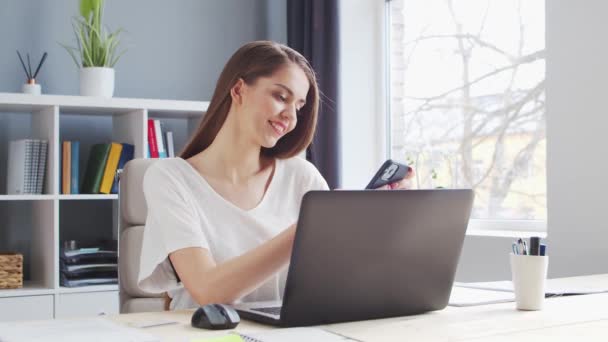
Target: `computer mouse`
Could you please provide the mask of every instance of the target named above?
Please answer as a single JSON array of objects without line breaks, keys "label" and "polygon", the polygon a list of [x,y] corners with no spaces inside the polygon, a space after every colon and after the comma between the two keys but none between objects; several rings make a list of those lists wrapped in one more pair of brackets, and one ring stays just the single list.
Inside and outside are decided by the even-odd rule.
[{"label": "computer mouse", "polygon": [[222,329],[231,329],[236,327],[240,322],[240,318],[237,312],[230,306],[222,304],[208,304],[198,308],[191,317],[191,325],[196,328],[217,330]]}]

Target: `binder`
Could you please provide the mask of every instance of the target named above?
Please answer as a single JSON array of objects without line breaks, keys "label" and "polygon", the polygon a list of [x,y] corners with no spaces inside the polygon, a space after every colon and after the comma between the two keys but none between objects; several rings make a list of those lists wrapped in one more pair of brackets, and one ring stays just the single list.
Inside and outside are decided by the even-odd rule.
[{"label": "binder", "polygon": [[116,172],[119,160],[123,146],[117,143],[111,143],[111,145],[104,171],[99,190],[99,193],[108,194],[110,193]]}]

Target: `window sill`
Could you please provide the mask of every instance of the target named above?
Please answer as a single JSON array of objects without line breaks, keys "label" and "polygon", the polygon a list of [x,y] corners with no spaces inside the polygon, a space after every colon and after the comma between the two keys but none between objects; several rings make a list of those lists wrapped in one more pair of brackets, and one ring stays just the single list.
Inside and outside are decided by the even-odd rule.
[{"label": "window sill", "polygon": [[546,221],[534,220],[481,220],[471,219],[469,223],[466,235],[471,236],[506,237],[504,238],[527,238],[533,236],[537,236],[543,238],[547,238],[547,228]]}]

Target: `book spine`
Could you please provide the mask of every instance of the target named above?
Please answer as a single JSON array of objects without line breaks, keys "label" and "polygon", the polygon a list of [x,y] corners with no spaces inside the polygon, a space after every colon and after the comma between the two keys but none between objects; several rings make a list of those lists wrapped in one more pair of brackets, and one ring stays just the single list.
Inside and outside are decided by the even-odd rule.
[{"label": "book spine", "polygon": [[16,140],[9,143],[9,154],[8,165],[9,167],[7,177],[7,194],[23,194],[25,185],[24,179],[25,169],[26,145],[24,140]]},{"label": "book spine", "polygon": [[117,168],[121,152],[123,148],[121,144],[115,143],[111,143],[110,151],[108,156],[99,190],[100,193],[109,194],[111,190],[112,185]]},{"label": "book spine", "polygon": [[71,188],[70,184],[71,178],[71,166],[70,168],[71,160],[71,145],[70,141],[63,141],[62,148],[62,194],[70,194]]},{"label": "book spine", "polygon": [[[124,168],[125,164],[129,161],[133,159],[134,155],[134,145],[126,143],[122,143],[122,150],[118,165],[117,170],[122,169]],[[117,194],[118,192],[119,182],[119,178],[115,176],[114,179],[112,186],[111,193],[113,194]]]},{"label": "book spine", "polygon": [[32,148],[32,158],[31,167],[30,182],[30,186],[29,193],[33,194],[37,194],[38,171],[38,167],[40,160],[40,147],[41,141],[36,139],[31,140]]},{"label": "book spine", "polygon": [[172,131],[168,131],[167,133],[166,131],[166,137],[167,145],[168,155],[170,158],[174,158],[175,156],[174,146],[173,133]]},{"label": "book spine", "polygon": [[163,137],[160,120],[154,120],[155,133],[158,150],[159,159],[160,158],[166,158],[167,156],[165,145],[163,141]]},{"label": "book spine", "polygon": [[152,158],[157,158],[159,157],[159,153],[156,141],[157,141],[156,137],[154,120],[150,119],[148,119],[148,141],[150,156]]},{"label": "book spine", "polygon": [[71,194],[79,194],[79,141],[71,141],[71,159],[70,163],[71,168],[70,173],[71,171],[71,180],[70,178],[71,191],[70,189]]},{"label": "book spine", "polygon": [[25,139],[25,148],[26,154],[25,159],[25,163],[23,176],[24,178],[23,182],[24,184],[22,192],[24,194],[32,194],[32,183],[31,185],[33,179],[32,175],[33,153],[33,141],[29,139]]},{"label": "book spine", "polygon": [[100,186],[110,148],[110,144],[95,144],[91,149],[89,156],[83,181],[82,189],[81,193],[98,194]]},{"label": "book spine", "polygon": [[48,151],[48,140],[42,140],[40,146],[40,161],[38,165],[38,171],[37,169],[38,176],[37,185],[37,193],[42,194],[44,190],[44,184],[46,172],[46,167]]}]

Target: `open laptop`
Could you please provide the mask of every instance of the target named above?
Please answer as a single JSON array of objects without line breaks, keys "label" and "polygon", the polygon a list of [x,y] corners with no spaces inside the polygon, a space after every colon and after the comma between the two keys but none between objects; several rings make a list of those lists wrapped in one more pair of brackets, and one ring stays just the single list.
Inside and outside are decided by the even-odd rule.
[{"label": "open laptop", "polygon": [[474,197],[472,189],[459,190],[351,191],[313,191],[306,194],[303,199],[282,303],[278,302],[263,302],[239,304],[235,306],[242,318],[268,324],[283,326],[304,326],[417,314],[445,308],[449,299]]}]

